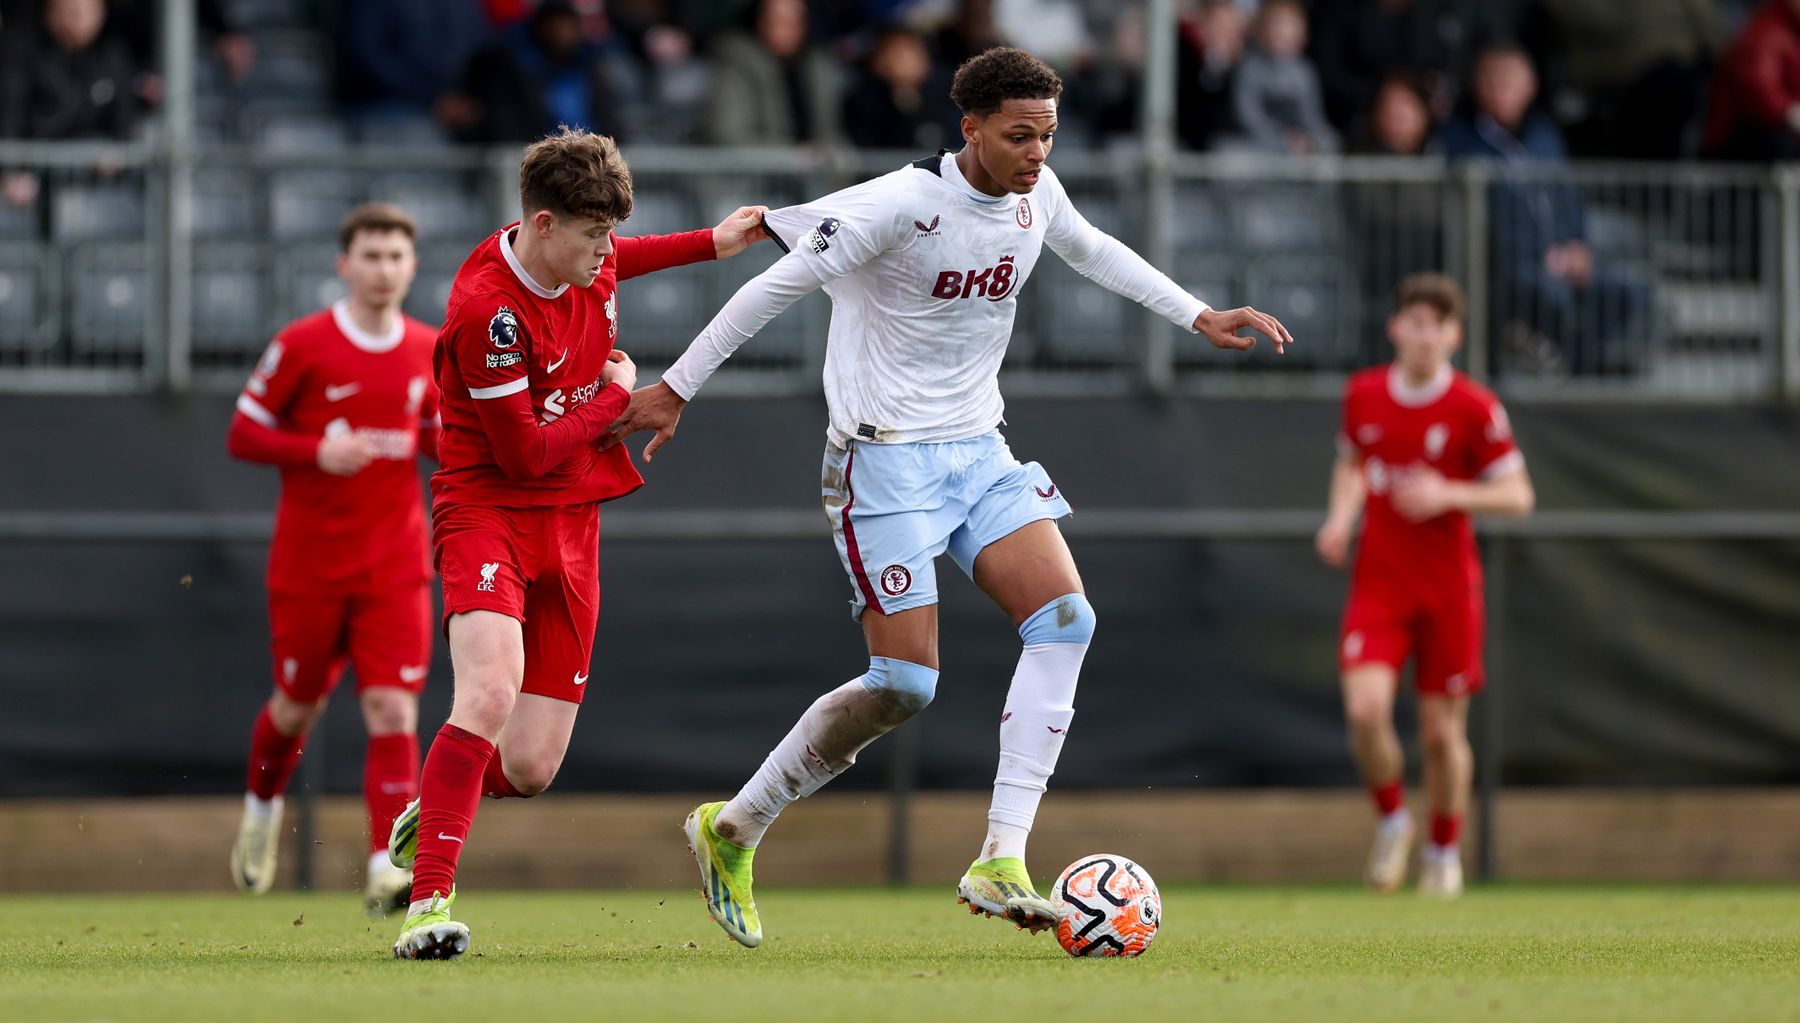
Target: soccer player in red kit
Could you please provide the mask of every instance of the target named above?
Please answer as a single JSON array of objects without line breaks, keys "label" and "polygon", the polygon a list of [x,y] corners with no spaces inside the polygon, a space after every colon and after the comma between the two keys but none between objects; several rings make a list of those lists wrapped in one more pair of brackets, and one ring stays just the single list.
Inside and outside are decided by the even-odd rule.
[{"label": "soccer player in red kit", "polygon": [[1359,513],[1364,521],[1340,638],[1340,663],[1351,750],[1380,815],[1365,877],[1371,888],[1388,893],[1403,884],[1415,829],[1402,797],[1404,759],[1392,718],[1401,666],[1413,657],[1430,831],[1419,880],[1421,894],[1453,898],[1463,890],[1458,834],[1470,799],[1473,760],[1467,737],[1467,702],[1483,685],[1483,583],[1470,514],[1526,515],[1534,506],[1534,491],[1502,407],[1493,394],[1449,366],[1462,340],[1464,300],[1460,287],[1444,275],[1420,274],[1403,281],[1387,330],[1396,353],[1393,364],[1359,372],[1350,381],[1329,493],[1328,516],[1315,541],[1324,562],[1344,566]]},{"label": "soccer player in red kit", "polygon": [[455,958],[468,949],[469,929],[449,916],[456,866],[481,797],[533,796],[549,786],[563,759],[579,705],[588,688],[599,601],[598,560],[599,503],[633,492],[643,482],[623,445],[600,446],[605,431],[626,408],[636,379],[634,363],[614,347],[619,330],[616,283],[665,268],[736,254],[761,237],[761,207],[741,208],[713,229],[664,236],[614,237],[613,229],[632,212],[632,179],[612,139],[567,127],[526,149],[520,168],[522,222],[498,231],[476,248],[456,276],[434,357],[444,425],[440,470],[433,476],[433,536],[455,683],[453,709],[426,756],[419,799],[396,820],[389,849],[396,865],[413,867],[413,900],[393,954],[406,959]]},{"label": "soccer player in red kit", "polygon": [[341,224],[338,272],[348,287],[347,298],[285,327],[269,345],[239,399],[227,442],[233,457],[280,467],[283,480],[267,570],[275,687],[253,726],[245,809],[230,863],[234,883],[250,895],[266,892],[275,878],[283,794],[300,757],[302,744],[347,663],[353,664],[368,738],[364,778],[371,857],[364,895],[371,914],[381,914],[406,905],[409,873],[392,865],[385,851],[393,819],[417,793],[419,759],[416,732],[418,696],[428,673],[431,650],[430,570],[417,454],[437,457],[437,392],[430,367],[435,330],[400,312],[416,271],[413,221],[397,207],[373,202],[353,209]]}]

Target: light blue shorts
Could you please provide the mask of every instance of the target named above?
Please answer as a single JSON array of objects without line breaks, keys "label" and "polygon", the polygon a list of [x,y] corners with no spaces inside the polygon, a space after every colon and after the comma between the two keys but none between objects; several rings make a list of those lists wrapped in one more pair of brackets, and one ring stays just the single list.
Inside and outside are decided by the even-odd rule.
[{"label": "light blue shorts", "polygon": [[866,606],[885,614],[938,603],[934,558],[946,552],[971,577],[976,556],[988,545],[1034,521],[1059,519],[1072,513],[1070,505],[1039,463],[1019,463],[997,430],[968,440],[940,443],[879,444],[853,441],[846,449],[829,443],[822,464],[822,498],[840,557],[853,583],[852,616],[858,618]]}]

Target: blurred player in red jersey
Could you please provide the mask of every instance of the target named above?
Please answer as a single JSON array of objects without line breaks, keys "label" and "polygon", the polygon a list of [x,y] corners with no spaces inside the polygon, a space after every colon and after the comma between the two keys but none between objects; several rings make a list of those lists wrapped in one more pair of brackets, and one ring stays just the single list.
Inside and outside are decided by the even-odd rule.
[{"label": "blurred player in red jersey", "polygon": [[623,445],[599,446],[606,430],[627,407],[637,374],[632,361],[614,347],[619,329],[616,283],[662,269],[736,254],[763,237],[760,206],[739,209],[714,228],[664,236],[614,237],[614,228],[632,212],[632,179],[612,139],[568,128],[527,148],[519,170],[523,219],[484,240],[458,271],[435,352],[436,379],[443,394],[441,468],[432,478],[434,543],[455,683],[453,710],[427,753],[419,798],[395,822],[389,846],[395,865],[414,868],[414,899],[393,952],[399,959],[454,958],[468,949],[469,928],[449,918],[457,862],[481,797],[533,796],[548,787],[561,764],[588,681],[599,604],[598,555],[599,503],[636,491],[643,482]]},{"label": "blurred player in red jersey", "polygon": [[413,220],[394,205],[371,203],[352,210],[341,225],[338,267],[349,297],[284,328],[270,344],[238,400],[227,443],[233,457],[281,467],[282,487],[267,570],[275,686],[252,731],[246,806],[231,860],[233,881],[250,895],[266,892],[274,880],[283,798],[305,740],[347,663],[354,664],[359,698],[368,732],[364,785],[368,813],[370,863],[364,896],[372,914],[403,907],[411,875],[389,863],[385,848],[393,819],[417,793],[419,760],[416,732],[418,696],[428,673],[431,651],[430,569],[417,455],[438,456],[437,391],[430,374],[435,330],[400,312],[416,271]]},{"label": "blurred player in red jersey", "polygon": [[1459,834],[1470,796],[1473,762],[1467,735],[1467,702],[1483,685],[1483,581],[1469,514],[1526,515],[1535,503],[1533,488],[1503,409],[1493,394],[1449,366],[1463,336],[1464,295],[1453,280],[1424,273],[1403,281],[1387,331],[1397,354],[1392,365],[1361,371],[1349,383],[1325,523],[1315,538],[1320,557],[1335,568],[1344,566],[1359,513],[1365,518],[1341,634],[1340,663],[1351,750],[1380,815],[1366,873],[1368,885],[1386,893],[1403,884],[1415,829],[1403,797],[1403,757],[1392,719],[1400,668],[1413,657],[1430,829],[1419,881],[1422,894],[1451,898],[1462,891]]}]

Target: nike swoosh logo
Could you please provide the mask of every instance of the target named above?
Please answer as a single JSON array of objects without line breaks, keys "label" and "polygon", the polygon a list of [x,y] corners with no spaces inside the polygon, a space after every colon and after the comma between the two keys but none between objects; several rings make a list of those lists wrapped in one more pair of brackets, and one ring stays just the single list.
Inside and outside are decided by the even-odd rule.
[{"label": "nike swoosh logo", "polygon": [[398,673],[401,680],[409,683],[418,681],[426,677],[427,669],[422,666],[402,666]]},{"label": "nike swoosh logo", "polygon": [[546,372],[554,372],[565,362],[568,354],[566,349],[556,361],[546,365]]},{"label": "nike swoosh logo", "polygon": [[589,675],[588,674],[576,673],[573,680],[574,685],[579,686],[584,685],[588,679]]},{"label": "nike swoosh logo", "polygon": [[324,390],[326,401],[334,403],[357,393],[362,389],[359,381],[343,385],[327,386]]},{"label": "nike swoosh logo", "polygon": [[1051,733],[1056,734],[1062,734],[1066,732],[1066,728],[1060,728],[1052,726],[1046,726]]},{"label": "nike swoosh logo", "polygon": [[465,839],[448,835],[440,832],[438,836],[437,836],[439,840],[446,840],[455,842],[459,844],[463,844]]}]

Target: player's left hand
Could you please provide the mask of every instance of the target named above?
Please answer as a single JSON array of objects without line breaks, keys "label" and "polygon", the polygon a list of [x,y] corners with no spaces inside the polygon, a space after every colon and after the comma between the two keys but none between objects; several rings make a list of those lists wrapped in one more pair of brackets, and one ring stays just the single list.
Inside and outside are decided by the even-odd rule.
[{"label": "player's left hand", "polygon": [[1292,336],[1277,319],[1250,307],[1228,310],[1209,309],[1198,316],[1193,325],[1214,347],[1229,350],[1248,350],[1256,344],[1256,339],[1237,335],[1239,329],[1250,328],[1270,338],[1276,345],[1278,354],[1285,354],[1285,347],[1294,343]]},{"label": "player's left hand", "polygon": [[755,243],[770,237],[763,225],[763,217],[768,211],[769,207],[759,205],[741,207],[728,216],[713,229],[716,258],[723,259],[736,255]]},{"label": "player's left hand", "polygon": [[1453,509],[1453,496],[1448,482],[1436,469],[1419,466],[1401,475],[1394,484],[1391,494],[1392,507],[1402,516],[1412,522],[1424,522]]}]

